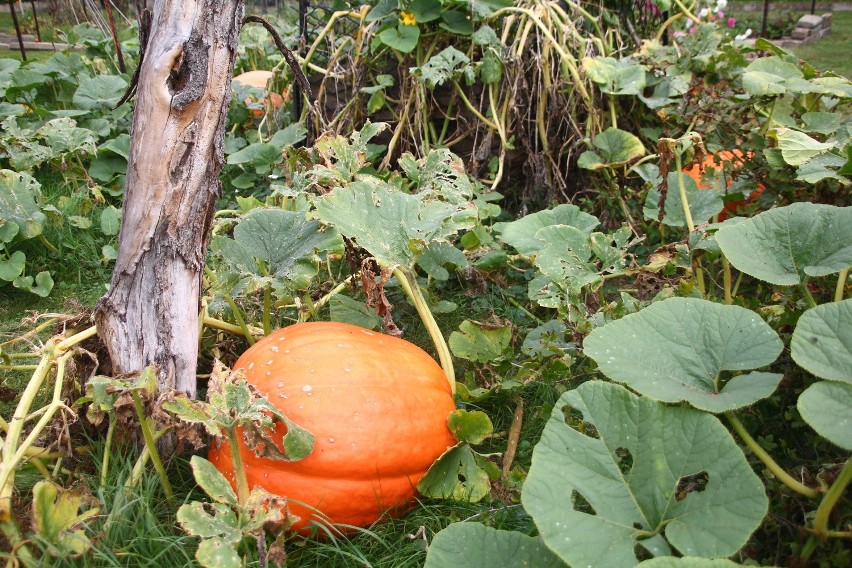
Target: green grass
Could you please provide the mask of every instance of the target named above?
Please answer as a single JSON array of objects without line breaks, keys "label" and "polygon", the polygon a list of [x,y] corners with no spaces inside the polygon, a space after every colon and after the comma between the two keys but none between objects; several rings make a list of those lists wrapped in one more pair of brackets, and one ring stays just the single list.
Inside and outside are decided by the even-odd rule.
[{"label": "green grass", "polygon": [[849,57],[852,50],[852,12],[837,12],[833,13],[832,33],[815,43],[796,50],[796,55],[820,70],[833,72],[848,78],[852,77],[852,58]]}]

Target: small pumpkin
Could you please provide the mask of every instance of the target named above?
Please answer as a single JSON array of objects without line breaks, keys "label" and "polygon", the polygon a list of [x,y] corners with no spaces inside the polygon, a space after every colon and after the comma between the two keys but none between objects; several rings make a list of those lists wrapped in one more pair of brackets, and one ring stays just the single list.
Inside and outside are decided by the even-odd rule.
[{"label": "small pumpkin", "polygon": [[[234,77],[233,81],[266,91],[268,83],[273,78],[273,72],[264,70],[256,70],[243,73]],[[269,99],[272,107],[277,109],[283,104],[284,100],[289,90],[286,86],[281,94],[269,92]],[[260,109],[256,109],[252,112],[256,116],[261,116],[265,113]],[[265,99],[260,99],[260,102],[265,104]],[[246,103],[251,102],[251,99],[246,99]]]},{"label": "small pumpkin", "polygon": [[[440,366],[424,351],[407,341],[346,324],[331,322],[302,323],[277,330],[248,349],[236,362],[234,369],[243,369],[247,380],[296,423],[316,435],[314,450],[307,458],[297,462],[285,462],[258,457],[240,441],[240,450],[250,488],[260,486],[287,499],[290,512],[301,518],[291,528],[305,532],[312,520],[358,526],[368,526],[386,512],[402,511],[416,496],[416,484],[435,460],[456,442],[447,425],[447,416],[456,408],[450,387]],[[209,460],[230,479],[234,474],[227,443],[210,451]],[[285,425],[278,425],[283,436]]]},{"label": "small pumpkin", "polygon": [[[689,168],[684,168],[684,173],[688,174],[696,183],[699,189],[706,189],[711,188],[711,183],[705,182],[703,178],[712,178],[712,175],[703,175],[706,170],[714,171],[721,169],[729,170],[734,169],[738,170],[743,168],[746,159],[751,159],[752,153],[744,154],[740,149],[718,151],[716,154],[708,154],[703,162],[694,164]],[[738,208],[755,201],[765,190],[764,184],[759,184],[746,200],[728,201],[719,216],[719,220],[724,220],[730,215],[736,215]],[[726,187],[730,186],[733,180],[728,175],[725,181]]]}]

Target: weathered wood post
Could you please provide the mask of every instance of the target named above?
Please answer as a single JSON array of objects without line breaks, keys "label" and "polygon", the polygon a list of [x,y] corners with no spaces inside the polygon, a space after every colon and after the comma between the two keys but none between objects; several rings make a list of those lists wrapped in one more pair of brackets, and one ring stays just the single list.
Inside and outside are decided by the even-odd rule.
[{"label": "weathered wood post", "polygon": [[224,156],[223,146],[234,61],[244,9],[244,0],[156,0],[153,5],[147,39],[139,66],[137,96],[134,112],[118,254],[109,292],[99,301],[95,316],[99,334],[109,352],[115,373],[134,372],[152,364],[158,365],[161,388],[175,388],[195,397],[199,322],[199,296],[210,227],[221,187],[219,178]]}]

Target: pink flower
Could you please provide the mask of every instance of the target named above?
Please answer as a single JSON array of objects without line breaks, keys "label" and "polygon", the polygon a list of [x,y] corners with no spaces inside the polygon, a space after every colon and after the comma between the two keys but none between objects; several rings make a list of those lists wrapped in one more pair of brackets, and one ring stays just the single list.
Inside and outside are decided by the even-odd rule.
[{"label": "pink flower", "polygon": [[736,19],[732,17],[727,20],[727,26],[728,28],[732,28],[734,27],[736,23]]}]

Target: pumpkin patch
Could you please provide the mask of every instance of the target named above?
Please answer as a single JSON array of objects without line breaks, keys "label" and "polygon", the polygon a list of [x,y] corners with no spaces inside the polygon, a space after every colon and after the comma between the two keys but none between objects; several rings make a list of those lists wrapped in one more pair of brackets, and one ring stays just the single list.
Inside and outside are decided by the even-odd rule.
[{"label": "pumpkin patch", "polygon": [[[742,169],[746,160],[752,157],[751,153],[745,154],[740,150],[735,149],[730,151],[726,150],[720,151],[715,154],[708,154],[703,162],[694,164],[690,167],[684,169],[684,173],[688,174],[696,183],[699,189],[710,189],[712,184],[705,180],[712,178],[712,173],[704,173],[708,171],[717,171],[721,169],[725,170],[725,183],[728,188],[734,180],[728,174],[732,169],[737,170]],[[723,220],[730,215],[736,215],[738,208],[753,202],[766,190],[764,184],[758,184],[756,189],[744,200],[730,201],[726,203],[725,208],[719,215],[719,219]]]},{"label": "pumpkin patch", "polygon": [[[295,422],[317,436],[313,453],[299,462],[285,462],[258,457],[240,441],[240,450],[250,488],[260,486],[287,499],[289,512],[301,518],[292,527],[306,532],[311,520],[367,527],[386,512],[398,511],[415,498],[417,482],[436,459],[455,441],[447,426],[447,417],[456,407],[442,368],[424,351],[409,342],[347,324],[328,322],[300,323],[274,332],[243,353],[234,368],[244,370],[247,380]],[[230,479],[233,469],[227,446],[212,449],[208,459]]]}]

